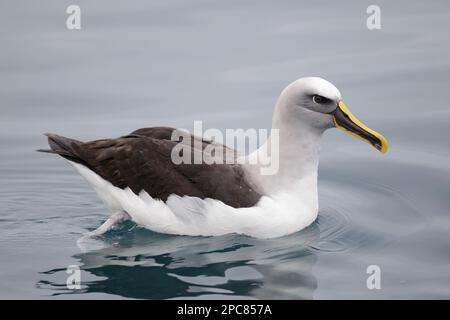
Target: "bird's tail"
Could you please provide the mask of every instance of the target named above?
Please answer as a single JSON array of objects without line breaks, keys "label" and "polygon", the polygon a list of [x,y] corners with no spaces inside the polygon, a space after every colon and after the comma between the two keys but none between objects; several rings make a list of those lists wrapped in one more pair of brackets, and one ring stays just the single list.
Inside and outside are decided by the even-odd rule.
[{"label": "bird's tail", "polygon": [[79,162],[80,158],[77,152],[77,147],[81,142],[77,140],[72,139],[57,135],[55,134],[48,133],[44,134],[48,137],[48,143],[51,149],[39,149],[35,151],[56,154],[73,161]]}]

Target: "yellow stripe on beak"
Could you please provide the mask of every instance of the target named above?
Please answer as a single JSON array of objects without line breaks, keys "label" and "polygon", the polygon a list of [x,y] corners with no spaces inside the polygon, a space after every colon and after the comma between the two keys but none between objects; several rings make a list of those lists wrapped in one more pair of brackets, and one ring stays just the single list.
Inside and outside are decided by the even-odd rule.
[{"label": "yellow stripe on beak", "polygon": [[375,131],[369,128],[358,120],[348,109],[345,105],[343,101],[339,101],[338,106],[335,111],[333,115],[333,121],[336,127],[362,140],[367,142],[373,146],[377,149],[383,154],[387,153],[388,147],[388,142],[386,138],[382,135]]}]

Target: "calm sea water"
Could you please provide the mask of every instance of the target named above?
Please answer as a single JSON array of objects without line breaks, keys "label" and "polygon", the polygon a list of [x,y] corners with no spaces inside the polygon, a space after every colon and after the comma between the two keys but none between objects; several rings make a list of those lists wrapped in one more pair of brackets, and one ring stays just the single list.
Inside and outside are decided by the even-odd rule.
[{"label": "calm sea water", "polygon": [[[314,5],[297,1],[126,1],[75,1],[82,8],[82,30],[69,32],[65,27],[66,7],[74,1],[18,1],[0,2],[0,151],[0,298],[55,298],[59,299],[132,298],[168,299],[177,298],[276,298],[284,299],[387,298],[450,298],[450,88],[450,2],[437,0],[430,4],[420,1],[376,1],[381,8],[382,30],[370,31],[366,27],[368,1],[346,2],[345,6],[335,1],[314,1]],[[203,120],[206,127],[229,128],[269,128],[274,101],[284,86],[299,76],[320,75],[339,87],[349,108],[363,121],[388,137],[392,149],[384,157],[367,145],[335,129],[324,136],[319,176],[320,214],[316,222],[306,230],[279,239],[259,240],[237,235],[204,238],[160,235],[127,223],[80,248],[75,244],[80,235],[99,226],[107,217],[107,211],[81,177],[59,157],[33,152],[47,145],[41,133],[52,132],[85,140],[123,135],[139,127],[166,125],[191,129],[194,120]],[[66,289],[66,267],[75,264],[81,267],[81,290]],[[381,290],[367,290],[367,269],[372,264],[381,268]]]}]

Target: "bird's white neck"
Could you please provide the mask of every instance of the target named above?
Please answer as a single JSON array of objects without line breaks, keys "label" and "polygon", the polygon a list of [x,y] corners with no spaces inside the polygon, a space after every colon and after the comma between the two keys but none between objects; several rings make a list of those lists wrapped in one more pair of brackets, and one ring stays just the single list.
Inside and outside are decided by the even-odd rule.
[{"label": "bird's white neck", "polygon": [[[320,143],[323,131],[315,128],[306,123],[302,123],[299,119],[294,119],[287,117],[281,112],[275,112],[273,118],[271,134],[265,143],[256,151],[248,156],[259,159],[251,164],[246,165],[247,172],[249,172],[250,178],[261,190],[264,194],[270,195],[281,190],[289,190],[301,181],[305,182],[307,181],[313,193],[317,194],[317,178],[319,161]],[[267,170],[267,165],[258,160],[268,158],[270,158],[272,169],[279,169],[277,170]],[[272,174],[264,174],[264,172],[269,172]]]}]

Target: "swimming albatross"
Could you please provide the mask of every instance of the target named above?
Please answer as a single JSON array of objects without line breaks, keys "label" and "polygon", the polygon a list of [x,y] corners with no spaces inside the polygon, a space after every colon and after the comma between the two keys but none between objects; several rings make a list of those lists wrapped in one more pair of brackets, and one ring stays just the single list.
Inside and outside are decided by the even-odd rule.
[{"label": "swimming albatross", "polygon": [[[120,138],[83,142],[47,133],[50,150],[38,150],[60,155],[70,162],[95,190],[112,213],[109,219],[97,229],[85,235],[96,236],[105,232],[118,222],[129,219],[155,232],[184,235],[205,236],[239,233],[261,238],[273,238],[296,232],[308,226],[316,219],[318,212],[317,178],[318,172],[320,141],[324,130],[336,127],[369,143],[384,154],[388,148],[387,140],[381,135],[365,126],[351,114],[342,100],[339,90],[332,83],[317,77],[306,77],[293,82],[282,91],[274,109],[272,129],[278,129],[279,144],[277,154],[271,153],[271,144],[275,143],[273,132],[259,149],[245,157],[255,157],[262,153],[278,158],[279,168],[275,174],[261,174],[260,164],[249,161],[242,161],[237,164],[176,164],[171,160],[172,149],[180,142],[172,140],[173,128],[157,127],[140,129]],[[200,153],[212,142],[191,136],[200,142]]]}]

